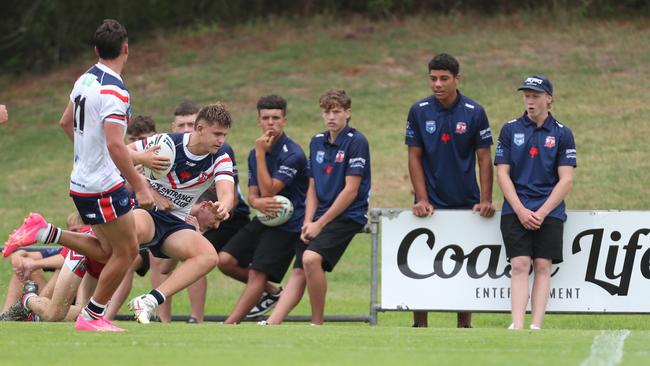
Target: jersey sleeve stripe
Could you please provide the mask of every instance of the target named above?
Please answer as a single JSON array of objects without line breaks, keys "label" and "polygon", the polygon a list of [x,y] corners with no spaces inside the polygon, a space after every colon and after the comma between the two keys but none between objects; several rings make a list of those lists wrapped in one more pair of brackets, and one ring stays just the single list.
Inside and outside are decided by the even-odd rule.
[{"label": "jersey sleeve stripe", "polygon": [[99,94],[103,94],[112,95],[116,97],[125,103],[128,103],[129,101],[129,97],[127,96],[122,95],[118,92],[114,90],[108,89],[102,89]]},{"label": "jersey sleeve stripe", "polygon": [[112,114],[105,117],[108,118],[122,120],[126,121],[126,116],[124,115]]}]

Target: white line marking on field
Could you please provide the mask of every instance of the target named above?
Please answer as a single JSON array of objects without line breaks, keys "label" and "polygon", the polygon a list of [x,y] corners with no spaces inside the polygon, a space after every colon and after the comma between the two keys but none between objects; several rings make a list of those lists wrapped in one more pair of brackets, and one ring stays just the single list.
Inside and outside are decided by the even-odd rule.
[{"label": "white line marking on field", "polygon": [[599,335],[595,336],[591,348],[590,356],[582,362],[580,366],[613,366],[617,365],[622,361],[624,344],[626,337],[630,334],[630,330],[619,330],[615,331],[602,331]]}]

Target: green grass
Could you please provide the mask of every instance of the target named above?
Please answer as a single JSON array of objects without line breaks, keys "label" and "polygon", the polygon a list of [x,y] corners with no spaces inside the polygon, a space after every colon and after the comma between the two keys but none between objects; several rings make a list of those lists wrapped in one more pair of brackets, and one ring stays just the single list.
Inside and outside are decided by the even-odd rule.
[{"label": "green grass", "polygon": [[[373,207],[409,207],[411,201],[404,141],[405,118],[411,104],[429,94],[426,65],[432,55],[445,50],[461,60],[461,91],[485,106],[495,137],[504,123],[523,112],[521,98],[515,90],[525,74],[544,72],[555,82],[556,99],[552,112],[575,132],[579,162],[574,189],[567,201],[571,209],[650,209],[649,89],[650,81],[650,23],[646,20],[591,21],[566,19],[526,22],[526,15],[490,18],[456,16],[373,22],[362,19],[335,19],[324,17],[292,22],[279,19],[222,30],[213,28],[156,38],[132,45],[125,78],[132,95],[134,114],[152,114],[161,131],[167,131],[176,103],[188,99],[200,103],[222,100],[229,105],[236,122],[228,138],[237,153],[241,171],[246,173],[246,156],[260,132],[256,122],[255,104],[259,96],[276,92],[289,100],[287,133],[305,148],[313,134],[323,129],[317,101],[320,94],[330,87],[345,88],[353,99],[352,125],[364,132],[370,141],[373,167]],[[162,363],[199,362],[255,361],[288,359],[292,363],[415,363],[468,364],[473,360],[483,364],[524,363],[577,364],[588,356],[590,344],[599,329],[634,329],[626,343],[624,364],[643,363],[650,322],[645,315],[548,315],[544,332],[512,334],[501,330],[509,324],[508,314],[475,314],[473,331],[448,329],[455,324],[455,313],[437,313],[430,316],[431,330],[410,329],[410,313],[380,313],[379,328],[343,325],[315,329],[297,324],[264,330],[249,325],[226,327],[209,324],[193,328],[178,324],[143,327],[130,323],[121,323],[131,330],[126,336],[102,335],[102,342],[91,342],[99,336],[73,334],[69,324],[0,324],[1,364],[25,363],[26,355],[46,355],[49,363],[64,363],[70,349],[103,363],[133,363],[152,356]],[[60,226],[74,208],[67,194],[73,147],[57,125],[74,79],[94,62],[91,51],[74,64],[43,75],[27,76],[2,86],[0,102],[8,105],[11,121],[0,129],[0,165],[6,174],[0,175],[0,238],[6,237],[30,210],[37,210]],[[370,291],[370,236],[359,234],[329,280],[327,314],[360,314],[368,312]],[[215,271],[210,274],[206,314],[227,314],[244,287]],[[174,313],[187,314],[190,310],[185,292],[174,297]],[[0,293],[5,293],[10,264],[0,260]],[[149,291],[148,279],[136,279],[133,294]],[[309,314],[309,301],[304,300],[293,314]],[[493,200],[500,207],[502,197],[495,183]],[[96,358],[96,352],[114,355],[120,359]],[[115,345],[125,352],[114,352]]]},{"label": "green grass", "polygon": [[[247,364],[284,365],[288,364],[331,365],[384,365],[407,364],[464,365],[474,364],[489,365],[517,364],[530,365],[578,365],[589,356],[593,339],[602,331],[590,330],[554,330],[510,332],[502,329],[477,329],[473,330],[396,328],[392,327],[368,328],[355,326],[311,327],[306,325],[269,327],[264,328],[249,324],[234,326],[208,324],[193,326],[175,324],[167,325],[154,324],[147,326],[130,323],[120,323],[129,330],[124,334],[92,334],[75,332],[69,324],[6,324],[0,324],[0,349],[4,365],[19,365],[47,361],[48,365],[81,364],[82,360],[89,360],[94,365],[117,365],[158,364],[162,365]],[[650,339],[650,331],[632,331],[625,342],[623,365],[638,365],[647,362],[647,343]],[[19,332],[20,337],[10,336]]]}]

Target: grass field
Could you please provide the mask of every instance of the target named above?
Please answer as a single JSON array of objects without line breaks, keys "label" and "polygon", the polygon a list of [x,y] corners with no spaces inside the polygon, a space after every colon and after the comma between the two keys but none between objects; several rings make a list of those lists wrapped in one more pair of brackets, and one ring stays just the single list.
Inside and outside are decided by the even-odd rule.
[{"label": "grass field", "polygon": [[[369,137],[373,166],[373,207],[409,207],[410,197],[404,141],[404,121],[410,104],[429,94],[426,65],[433,54],[444,51],[456,55],[461,63],[461,91],[485,106],[495,137],[503,124],[523,112],[520,96],[514,91],[525,74],[543,72],[555,83],[556,99],[552,113],[573,130],[577,140],[579,166],[568,206],[573,209],[650,209],[650,145],[646,142],[650,131],[650,44],[650,21],[589,21],[572,19],[538,19],[525,15],[491,18],[452,16],[373,22],[362,19],[315,18],[302,22],[276,20],[226,30],[207,28],[144,40],[132,45],[125,79],[132,95],[134,114],[152,114],[162,132],[168,130],[174,106],[185,98],[200,103],[221,100],[230,106],[236,123],[228,139],[237,152],[241,171],[247,172],[245,157],[260,131],[254,120],[257,97],[275,92],[289,99],[289,135],[305,147],[312,135],[323,129],[316,100],[329,87],[345,88],[353,99],[352,123]],[[543,332],[506,332],[507,314],[476,314],[473,330],[454,330],[455,314],[439,313],[430,317],[431,330],[410,329],[409,313],[381,313],[378,328],[350,324],[315,328],[297,324],[268,329],[247,325],[230,327],[208,324],[192,328],[182,324],[142,326],[122,322],[130,330],[127,335],[115,336],[79,335],[70,331],[70,324],[0,324],[0,365],[37,363],[32,357],[39,354],[52,364],[66,363],[69,358],[93,357],[99,363],[133,364],[152,356],[160,364],[224,362],[383,364],[410,363],[470,364],[536,364],[577,365],[590,355],[592,342],[603,329],[632,329],[625,343],[623,364],[647,364],[650,321],[641,315],[549,315]],[[0,238],[5,238],[30,210],[36,209],[61,226],[73,206],[67,195],[72,147],[57,124],[74,79],[95,61],[90,51],[72,65],[55,70],[49,74],[0,79],[0,103],[9,105],[10,125],[0,127],[0,165],[6,173],[0,176]],[[360,314],[369,311],[370,237],[359,235],[330,279],[327,312],[331,314]],[[210,274],[206,313],[223,315],[231,309],[243,287],[215,272]],[[174,297],[174,313],[183,314],[190,312],[186,295]],[[0,260],[0,294],[5,292],[10,265]],[[148,279],[137,279],[133,294],[149,291]],[[295,314],[308,314],[308,301],[302,301]],[[495,184],[494,201],[500,207],[502,198]]]}]

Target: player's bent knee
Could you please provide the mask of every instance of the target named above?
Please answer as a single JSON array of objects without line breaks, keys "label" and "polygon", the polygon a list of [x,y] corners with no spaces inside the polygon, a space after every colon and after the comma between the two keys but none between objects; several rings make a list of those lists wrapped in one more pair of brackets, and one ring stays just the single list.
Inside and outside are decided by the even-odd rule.
[{"label": "player's bent knee", "polygon": [[218,266],[222,271],[226,271],[234,268],[238,266],[238,261],[231,255],[225,252],[221,252],[218,256]]},{"label": "player's bent knee", "polygon": [[312,269],[313,268],[320,268],[322,265],[322,256],[319,254],[315,252],[307,250],[303,254],[302,263],[303,261],[303,267]]}]

